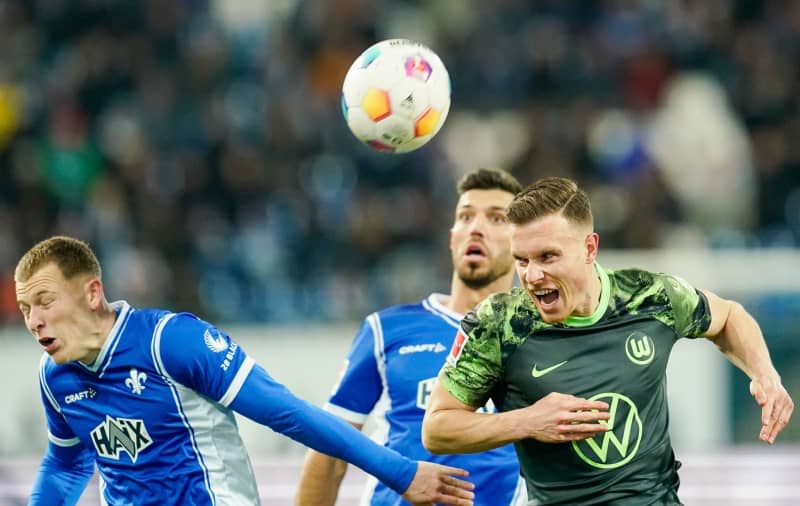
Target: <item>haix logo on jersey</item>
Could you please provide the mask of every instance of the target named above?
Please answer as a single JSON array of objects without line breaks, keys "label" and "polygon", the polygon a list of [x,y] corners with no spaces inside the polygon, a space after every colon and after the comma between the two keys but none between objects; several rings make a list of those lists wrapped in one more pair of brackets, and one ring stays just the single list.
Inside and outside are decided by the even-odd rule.
[{"label": "haix logo on jersey", "polygon": [[100,456],[120,461],[120,455],[123,451],[127,453],[134,464],[140,453],[152,444],[152,440],[142,419],[113,418],[106,414],[106,419],[94,428],[91,432],[91,436],[95,449]]},{"label": "haix logo on jersey", "polygon": [[64,399],[65,403],[69,404],[80,401],[86,399],[93,399],[96,395],[96,391],[92,388],[88,388],[88,389],[78,392],[71,394],[66,395]]},{"label": "haix logo on jersey", "polygon": [[125,381],[125,385],[133,391],[131,392],[140,396],[145,388],[144,382],[145,383],[147,379],[147,374],[143,372],[138,371],[135,367],[130,370],[129,377]]},{"label": "haix logo on jersey", "polygon": [[228,343],[224,337],[223,338],[217,330],[215,336],[211,334],[210,330],[206,330],[203,335],[205,343],[210,350],[216,353],[220,353],[228,349]]},{"label": "haix logo on jersey", "polygon": [[400,347],[399,352],[400,355],[423,352],[429,352],[440,353],[447,350],[447,349],[442,343],[438,342],[433,344],[425,344],[407,345]]}]

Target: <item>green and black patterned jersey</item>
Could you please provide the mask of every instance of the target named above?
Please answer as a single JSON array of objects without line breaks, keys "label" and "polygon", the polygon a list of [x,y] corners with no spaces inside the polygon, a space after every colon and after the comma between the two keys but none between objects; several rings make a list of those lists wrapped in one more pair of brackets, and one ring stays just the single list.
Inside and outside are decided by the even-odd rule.
[{"label": "green and black patterned jersey", "polygon": [[665,373],[670,352],[678,337],[700,337],[709,327],[711,318],[706,297],[679,278],[640,270],[607,271],[596,265],[602,288],[598,309],[589,317],[572,317],[560,324],[543,323],[535,304],[521,287],[490,296],[463,319],[449,360],[439,376],[442,385],[459,400],[471,406],[482,406],[490,397],[501,412],[529,406],[553,391],[608,402],[612,429],[587,440],[568,443],[543,443],[529,438],[515,443],[531,504],[610,505],[677,504],[678,469],[668,434],[668,409]]}]

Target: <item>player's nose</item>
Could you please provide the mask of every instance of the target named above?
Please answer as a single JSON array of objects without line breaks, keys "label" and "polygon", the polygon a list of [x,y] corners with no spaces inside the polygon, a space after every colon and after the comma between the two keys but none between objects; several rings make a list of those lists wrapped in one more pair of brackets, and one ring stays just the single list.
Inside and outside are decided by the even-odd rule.
[{"label": "player's nose", "polygon": [[525,270],[524,275],[524,281],[531,285],[532,285],[540,281],[544,278],[544,271],[538,266],[533,262],[529,262]]},{"label": "player's nose", "polygon": [[33,334],[37,334],[41,329],[44,325],[44,321],[40,314],[41,313],[32,307],[28,316],[27,321],[27,325],[29,329]]}]

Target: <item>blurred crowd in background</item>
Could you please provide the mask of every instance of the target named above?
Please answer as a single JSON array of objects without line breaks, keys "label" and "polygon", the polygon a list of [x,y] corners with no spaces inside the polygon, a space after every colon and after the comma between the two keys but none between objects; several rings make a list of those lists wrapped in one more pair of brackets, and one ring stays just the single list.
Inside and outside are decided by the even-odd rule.
[{"label": "blurred crowd in background", "polygon": [[[59,232],[89,240],[102,259],[109,298],[192,311],[214,321],[275,322],[354,320],[386,304],[418,299],[431,290],[447,291],[451,271],[447,241],[458,176],[480,166],[504,166],[526,184],[546,174],[574,177],[590,189],[603,248],[699,247],[704,248],[798,247],[800,236],[800,2],[627,0],[584,2],[509,0],[264,0],[3,0],[0,4],[0,323],[20,320],[13,292],[13,267],[20,254],[37,241]],[[373,42],[394,36],[418,40],[434,48],[449,69],[453,87],[451,113],[439,136],[419,151],[403,156],[373,153],[348,132],[339,105],[342,79],[352,60]]]}]

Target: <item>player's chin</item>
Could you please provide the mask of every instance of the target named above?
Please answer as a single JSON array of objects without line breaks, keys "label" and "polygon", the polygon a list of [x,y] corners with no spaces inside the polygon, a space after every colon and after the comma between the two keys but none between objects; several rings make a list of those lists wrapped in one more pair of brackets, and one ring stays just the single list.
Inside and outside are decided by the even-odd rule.
[{"label": "player's chin", "polygon": [[539,301],[538,297],[532,294],[530,295],[538,309],[542,321],[549,324],[556,323],[563,321],[567,316],[561,308],[552,306],[553,305],[546,306]]}]

